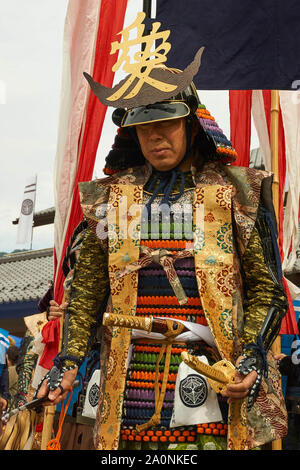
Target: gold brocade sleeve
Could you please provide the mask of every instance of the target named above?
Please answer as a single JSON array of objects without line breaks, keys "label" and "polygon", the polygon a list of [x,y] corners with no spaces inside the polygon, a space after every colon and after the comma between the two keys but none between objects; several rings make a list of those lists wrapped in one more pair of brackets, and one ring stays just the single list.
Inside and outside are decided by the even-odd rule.
[{"label": "gold brocade sleeve", "polygon": [[277,327],[280,317],[283,318],[287,310],[287,303],[286,296],[282,282],[279,278],[274,267],[275,257],[271,247],[272,243],[265,243],[269,236],[261,214],[254,228],[246,250],[244,254],[243,261],[244,280],[246,289],[246,298],[244,308],[244,325],[243,344],[256,343],[257,338],[270,307],[273,306],[277,307],[277,311],[276,315],[269,326],[268,337],[268,343],[272,342],[272,335],[278,335]]},{"label": "gold brocade sleeve", "polygon": [[[88,227],[80,251],[80,256],[75,266],[68,307],[68,322],[66,329],[67,340],[64,346],[64,355],[76,357],[78,359],[83,359],[86,355],[92,327],[96,325],[97,313],[101,304],[105,297],[109,283],[107,260],[107,254],[103,252],[102,248],[94,232]],[[72,365],[70,361],[66,361],[66,366]]]}]

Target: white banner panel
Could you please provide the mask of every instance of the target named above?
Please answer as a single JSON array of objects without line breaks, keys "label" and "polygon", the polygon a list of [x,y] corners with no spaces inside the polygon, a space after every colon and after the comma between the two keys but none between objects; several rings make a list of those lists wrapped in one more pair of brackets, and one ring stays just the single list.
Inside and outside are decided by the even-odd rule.
[{"label": "white banner panel", "polygon": [[17,240],[17,244],[23,244],[31,241],[32,232],[33,216],[35,205],[36,193],[36,189],[37,175],[27,178],[25,186],[24,193],[19,220],[18,227]]}]

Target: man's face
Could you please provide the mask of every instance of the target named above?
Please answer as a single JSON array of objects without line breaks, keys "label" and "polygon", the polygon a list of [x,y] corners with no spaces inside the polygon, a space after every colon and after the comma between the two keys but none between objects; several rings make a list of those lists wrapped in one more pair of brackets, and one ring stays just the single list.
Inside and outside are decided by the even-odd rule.
[{"label": "man's face", "polygon": [[137,125],[136,130],[137,134],[143,154],[146,160],[149,161],[154,168],[160,171],[167,171],[172,169],[178,165],[184,157],[186,150],[186,138],[185,117],[171,120],[162,121],[145,124]]}]

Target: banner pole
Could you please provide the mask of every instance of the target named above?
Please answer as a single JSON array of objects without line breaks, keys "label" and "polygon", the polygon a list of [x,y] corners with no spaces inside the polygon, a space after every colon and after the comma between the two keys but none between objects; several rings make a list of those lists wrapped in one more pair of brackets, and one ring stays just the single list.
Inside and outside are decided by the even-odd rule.
[{"label": "banner pole", "polygon": [[[279,165],[278,158],[279,160],[278,143],[278,134],[279,112],[279,90],[271,90],[271,122],[270,133],[271,155],[271,168],[273,175],[273,183],[272,187],[273,193],[273,203],[277,221],[279,220]],[[279,334],[278,336],[273,344],[272,349],[274,354],[281,354],[281,339]],[[282,443],[281,438],[272,442],[272,450],[282,450]]]},{"label": "banner pole", "polygon": [[31,235],[30,246],[30,250],[32,250],[33,238],[34,219],[35,207],[36,200],[37,186],[37,176],[36,174],[36,178],[35,195],[33,209],[33,216],[32,220]]},{"label": "banner pole", "polygon": [[273,201],[276,217],[278,222],[279,214],[279,164],[278,160],[279,156],[278,147],[278,134],[279,112],[279,90],[271,90],[271,126],[270,130],[271,150],[271,170],[273,174]]},{"label": "banner pole", "polygon": [[[46,407],[45,406],[44,416],[44,420],[42,433],[41,446],[41,450],[47,450],[47,445],[52,438],[52,433],[56,409],[56,405],[51,405]],[[59,347],[58,349],[60,353],[62,348],[63,334],[64,317],[64,313],[59,319],[60,325],[60,330]],[[65,294],[62,302],[63,304],[65,301]]]},{"label": "banner pole", "polygon": [[152,0],[143,0],[143,10],[146,14],[146,17],[150,19],[151,17],[151,12]]}]

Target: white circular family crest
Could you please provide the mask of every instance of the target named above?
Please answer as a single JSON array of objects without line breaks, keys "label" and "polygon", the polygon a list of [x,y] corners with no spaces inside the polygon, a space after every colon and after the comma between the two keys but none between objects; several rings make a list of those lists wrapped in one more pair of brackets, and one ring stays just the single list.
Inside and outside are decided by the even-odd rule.
[{"label": "white circular family crest", "polygon": [[30,215],[33,209],[33,201],[30,199],[25,199],[22,204],[21,209],[22,214],[25,215]]},{"label": "white circular family crest", "polygon": [[97,406],[99,399],[99,387],[98,385],[94,383],[90,389],[88,397],[89,402],[92,407],[93,407]]},{"label": "white circular family crest", "polygon": [[188,407],[197,407],[202,405],[206,401],[208,393],[208,389],[206,381],[199,375],[194,374],[190,374],[184,379],[180,382],[179,391],[180,397],[184,405]]}]

